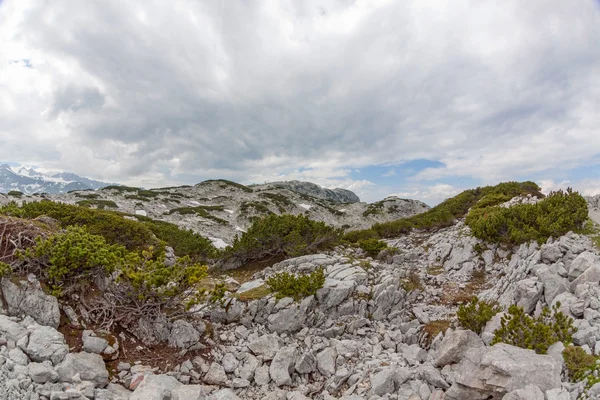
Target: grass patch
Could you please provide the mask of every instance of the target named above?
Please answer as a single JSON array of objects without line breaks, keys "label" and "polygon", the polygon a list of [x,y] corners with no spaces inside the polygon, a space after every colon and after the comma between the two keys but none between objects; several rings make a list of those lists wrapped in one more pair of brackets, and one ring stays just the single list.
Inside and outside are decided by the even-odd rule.
[{"label": "grass patch", "polygon": [[147,197],[140,196],[136,195],[124,195],[125,199],[135,200],[147,202],[151,200]]},{"label": "grass patch", "polygon": [[251,289],[242,293],[237,293],[233,296],[241,301],[245,302],[249,302],[251,301],[260,299],[265,297],[272,293],[270,287],[266,283],[256,288]]},{"label": "grass patch", "polygon": [[427,345],[429,346],[433,340],[437,337],[440,332],[444,333],[450,326],[451,322],[448,320],[437,320],[433,321],[428,322],[430,323],[425,324],[423,328],[423,332],[427,334]]},{"label": "grass patch", "polygon": [[20,191],[12,190],[7,193],[8,196],[17,197],[19,198],[23,196],[24,193]]},{"label": "grass patch", "polygon": [[441,274],[445,271],[442,265],[437,264],[429,267],[428,267],[426,271],[428,275],[431,275],[436,276]]},{"label": "grass patch", "polygon": [[408,277],[401,282],[403,288],[406,292],[410,292],[416,290],[422,290],[423,286],[419,276],[416,272],[412,271],[414,272],[410,272]]}]

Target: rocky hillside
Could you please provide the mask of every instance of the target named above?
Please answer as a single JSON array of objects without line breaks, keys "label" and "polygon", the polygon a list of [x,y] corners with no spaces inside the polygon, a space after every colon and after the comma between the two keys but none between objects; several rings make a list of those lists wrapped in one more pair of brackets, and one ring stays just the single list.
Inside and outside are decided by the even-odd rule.
[{"label": "rocky hillside", "polygon": [[188,186],[147,190],[122,186],[111,186],[95,191],[75,191],[58,195],[30,196],[10,196],[0,194],[0,205],[12,200],[38,201],[43,198],[69,204],[79,204],[92,207],[98,207],[173,223],[185,229],[191,229],[211,239],[218,248],[231,243],[234,236],[248,229],[255,219],[270,214],[303,214],[314,220],[322,221],[332,226],[351,230],[366,228],[377,222],[385,222],[418,214],[429,209],[427,205],[419,201],[390,197],[372,204],[358,202],[358,196],[351,192],[341,189],[328,190],[311,183],[294,181],[260,185],[249,187],[225,180],[204,181],[194,186]]},{"label": "rocky hillside", "polygon": [[[203,288],[212,290],[213,298],[197,297],[183,309],[172,303],[158,312],[151,305],[162,300],[156,273],[163,278],[169,299],[179,293],[173,282],[186,283],[176,271],[199,272],[167,248],[166,256],[132,271],[131,263],[120,268],[120,279],[114,280],[114,268],[92,280],[91,273],[98,265],[78,256],[93,247],[103,256],[98,260],[118,259],[125,251],[97,240],[73,229],[65,242],[56,226],[73,220],[65,208],[54,214],[58,220],[38,216],[29,224],[16,217],[18,208],[3,209],[4,255],[10,243],[32,246],[26,239],[38,234],[47,235],[28,256],[13,259],[1,283],[3,306],[0,317],[0,399],[110,399],[114,400],[195,399],[366,399],[455,400],[470,399],[539,400],[600,399],[600,278],[599,227],[585,217],[589,207],[577,193],[562,193],[543,199],[528,195],[506,200],[505,186],[464,194],[427,214],[447,218],[444,209],[459,212],[462,208],[447,205],[468,200],[471,211],[442,228],[427,219],[409,219],[412,224],[427,222],[436,229],[414,229],[394,238],[361,240],[358,246],[347,242],[317,253],[245,265],[236,271],[214,271],[200,279]],[[119,289],[120,284],[136,292],[136,305],[147,306],[141,314],[110,314],[128,300]],[[263,232],[254,226],[241,244],[255,243]],[[146,285],[159,288],[150,292],[134,284],[141,273]],[[41,288],[55,288],[57,273],[61,278],[61,290],[51,295]],[[483,228],[502,225],[507,230],[500,236]],[[20,213],[20,218],[34,218],[32,210]],[[102,309],[94,302],[103,296],[107,301]],[[134,303],[125,303],[127,309],[135,308]],[[562,232],[549,238],[547,232]],[[67,264],[76,270],[58,268]],[[285,240],[298,240],[297,234]]]}]

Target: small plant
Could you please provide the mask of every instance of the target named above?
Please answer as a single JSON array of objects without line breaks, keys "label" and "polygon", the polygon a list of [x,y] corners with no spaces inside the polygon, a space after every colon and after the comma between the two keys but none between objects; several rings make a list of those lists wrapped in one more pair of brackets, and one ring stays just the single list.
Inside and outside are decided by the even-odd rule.
[{"label": "small plant", "polygon": [[370,239],[362,240],[358,242],[360,248],[365,251],[368,256],[375,257],[383,250],[387,248],[387,244],[385,242],[372,238]]},{"label": "small plant", "polygon": [[457,313],[459,324],[463,327],[479,334],[481,334],[486,324],[502,309],[497,304],[487,301],[480,301],[477,297],[473,297],[469,303],[459,306]]},{"label": "small plant", "polygon": [[12,269],[10,265],[6,263],[2,262],[0,262],[0,278],[6,277],[12,273]]},{"label": "small plant", "polygon": [[565,365],[569,379],[573,382],[578,382],[583,380],[599,369],[597,365],[598,358],[585,352],[580,346],[568,346],[563,351],[563,358],[565,362]]},{"label": "small plant", "polygon": [[415,272],[414,271],[409,273],[409,275],[407,279],[402,281],[402,287],[403,287],[405,291],[410,292],[414,290],[422,290],[423,288],[419,275]]},{"label": "small plant", "polygon": [[537,318],[533,318],[524,312],[523,308],[515,305],[509,307],[508,314],[502,317],[501,322],[501,327],[494,332],[494,338],[491,345],[498,343],[506,343],[522,348],[535,350],[539,354],[546,354],[548,347],[559,341],[569,345],[572,339],[572,334],[576,332],[576,328],[573,325],[573,319],[564,315],[560,310],[560,302],[557,302],[552,309],[545,307]]},{"label": "small plant", "polygon": [[444,272],[444,268],[443,265],[439,264],[438,264],[430,266],[427,270],[427,274],[436,276],[441,274]]},{"label": "small plant", "polygon": [[23,196],[23,192],[19,191],[9,191],[7,194],[7,195],[20,198],[21,197]]},{"label": "small plant", "polygon": [[275,298],[280,299],[286,297],[291,297],[297,301],[308,296],[315,295],[318,289],[322,288],[325,282],[325,276],[324,269],[321,267],[309,274],[296,275],[286,272],[278,273],[268,278],[266,284],[270,287],[271,291],[275,293]]}]

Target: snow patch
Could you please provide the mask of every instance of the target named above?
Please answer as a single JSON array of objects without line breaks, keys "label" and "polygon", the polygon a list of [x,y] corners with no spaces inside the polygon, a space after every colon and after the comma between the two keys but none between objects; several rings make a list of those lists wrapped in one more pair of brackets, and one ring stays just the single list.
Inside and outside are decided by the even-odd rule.
[{"label": "snow patch", "polygon": [[216,248],[221,249],[226,248],[228,245],[224,240],[219,238],[209,237],[209,238],[212,242],[212,243]]},{"label": "snow patch", "polygon": [[135,213],[137,215],[143,216],[147,216],[147,212],[144,210],[136,210]]},{"label": "snow patch", "polygon": [[309,210],[313,207],[312,206],[307,204],[299,203],[298,206],[307,210]]},{"label": "snow patch", "polygon": [[237,231],[246,233],[245,232],[247,231],[238,226],[236,226],[235,229]]},{"label": "snow patch", "polygon": [[233,210],[225,209],[224,210],[224,211],[230,214],[232,214],[235,212]]},{"label": "snow patch", "polygon": [[191,203],[193,205],[199,206],[200,204],[199,202],[195,201],[189,201],[189,203]]}]

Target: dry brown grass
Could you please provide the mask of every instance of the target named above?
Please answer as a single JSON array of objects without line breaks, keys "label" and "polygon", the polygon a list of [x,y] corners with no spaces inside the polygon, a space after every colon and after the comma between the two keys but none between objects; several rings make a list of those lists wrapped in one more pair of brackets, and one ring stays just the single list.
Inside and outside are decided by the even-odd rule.
[{"label": "dry brown grass", "polygon": [[445,332],[450,326],[451,322],[448,320],[436,320],[434,321],[430,321],[429,323],[425,324],[423,328],[423,332],[427,335],[427,345],[429,346],[435,337],[441,332]]},{"label": "dry brown grass", "polygon": [[464,304],[468,302],[486,287],[486,272],[482,269],[474,270],[468,283],[462,288],[455,282],[450,282],[443,287],[443,293],[441,301],[443,304],[450,305],[457,305]]},{"label": "dry brown grass", "polygon": [[256,288],[248,290],[248,291],[234,295],[237,299],[244,302],[248,302],[254,300],[260,299],[272,293],[271,292],[270,288],[265,284]]}]

